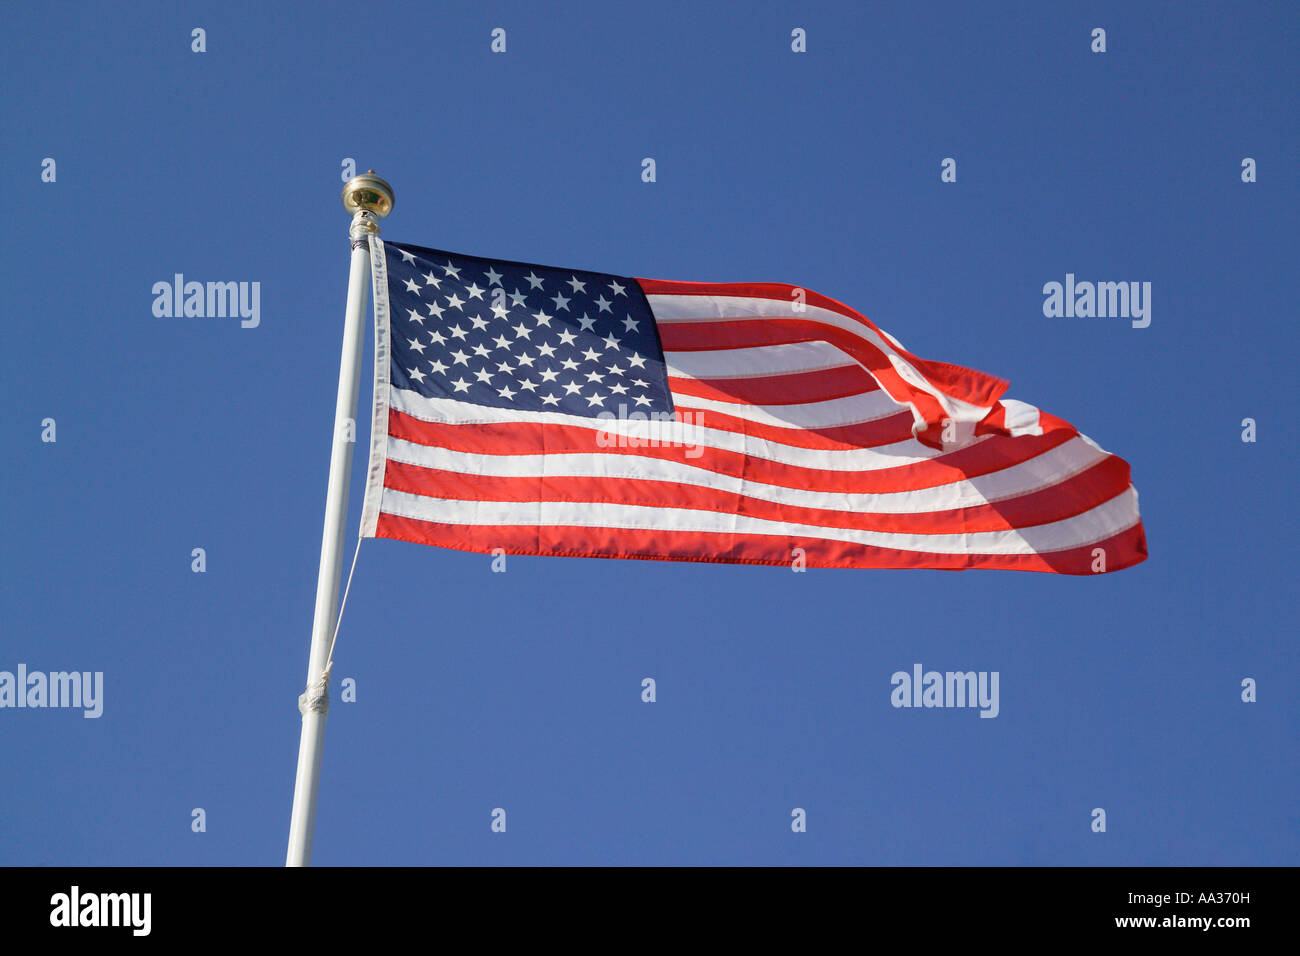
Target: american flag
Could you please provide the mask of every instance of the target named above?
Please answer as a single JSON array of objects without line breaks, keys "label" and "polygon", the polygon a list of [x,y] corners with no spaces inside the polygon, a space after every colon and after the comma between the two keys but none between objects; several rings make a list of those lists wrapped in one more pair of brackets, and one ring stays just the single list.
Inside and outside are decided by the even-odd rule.
[{"label": "american flag", "polygon": [[377,342],[371,455],[361,534],[478,552],[858,568],[994,568],[1089,574],[1118,570],[1146,559],[1146,542],[1128,465],[1058,418],[1020,401],[1002,399],[1006,381],[954,365],[920,359],[855,310],[817,293],[784,284],[714,284],[649,280],[475,257],[371,239]]}]

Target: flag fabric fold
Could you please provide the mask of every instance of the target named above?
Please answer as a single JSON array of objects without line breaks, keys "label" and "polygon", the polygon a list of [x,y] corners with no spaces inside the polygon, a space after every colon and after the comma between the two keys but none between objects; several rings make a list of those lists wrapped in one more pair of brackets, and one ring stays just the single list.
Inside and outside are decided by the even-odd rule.
[{"label": "flag fabric fold", "polygon": [[469,256],[371,239],[377,343],[371,453],[361,533],[471,551],[846,568],[1000,568],[1090,575],[1117,570],[1145,560],[1146,542],[1128,466],[1059,418],[1005,397],[1007,381],[974,370],[919,358],[870,320],[839,302],[800,287],[771,283],[711,284],[640,279]]}]

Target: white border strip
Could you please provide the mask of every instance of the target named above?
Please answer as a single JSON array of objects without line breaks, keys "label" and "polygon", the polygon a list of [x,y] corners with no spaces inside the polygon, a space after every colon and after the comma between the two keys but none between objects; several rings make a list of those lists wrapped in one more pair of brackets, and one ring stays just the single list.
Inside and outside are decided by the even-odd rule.
[{"label": "white border strip", "polygon": [[375,537],[381,502],[387,460],[389,405],[390,347],[389,306],[385,246],[378,236],[372,234],[368,236],[370,254],[375,326],[373,409],[370,436],[370,454],[359,533],[360,537]]}]

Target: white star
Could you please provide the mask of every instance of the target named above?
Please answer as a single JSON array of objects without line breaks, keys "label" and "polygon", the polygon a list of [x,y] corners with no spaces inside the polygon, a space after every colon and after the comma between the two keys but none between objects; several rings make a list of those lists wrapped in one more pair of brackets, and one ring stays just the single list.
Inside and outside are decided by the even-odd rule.
[{"label": "white star", "polygon": [[570,370],[578,369],[578,363],[570,358],[566,358],[561,364],[563,369]]},{"label": "white star", "polygon": [[510,389],[509,386],[504,386],[498,390],[498,394],[502,397],[508,400],[512,400],[515,394],[514,390]]},{"label": "white star", "polygon": [[558,294],[550,298],[556,303],[557,312],[560,309],[568,310],[568,303],[571,299],[566,297],[561,294],[557,293]]},{"label": "white star", "polygon": [[430,335],[432,344],[440,345],[445,344],[446,340],[444,336],[440,332],[435,330]]},{"label": "white star", "polygon": [[588,316],[585,312],[579,320],[581,329],[594,331],[594,324],[595,320],[588,317]]},{"label": "white star", "polygon": [[530,335],[532,330],[527,329],[521,322],[518,326],[514,327],[517,338],[526,338]]},{"label": "white star", "polygon": [[414,339],[409,339],[408,341],[411,348],[422,353],[426,346]]},{"label": "white star", "polygon": [[597,393],[587,398],[589,405],[603,405],[604,397]]},{"label": "white star", "polygon": [[637,321],[632,319],[629,314],[624,320],[625,330],[630,332],[638,330],[639,324]]},{"label": "white star", "polygon": [[485,275],[489,282],[489,286],[500,286],[501,274],[495,272],[493,269],[489,268]]},{"label": "white star", "polygon": [[471,317],[471,323],[475,329],[479,330],[486,329],[488,325],[487,321],[480,316],[475,316]]},{"label": "white star", "polygon": [[477,344],[473,350],[475,355],[482,357],[485,357],[489,355],[490,350],[485,347],[481,344]]},{"label": "white star", "polygon": [[440,318],[445,311],[445,309],[435,303],[429,303],[427,306],[430,316]]},{"label": "white star", "polygon": [[627,387],[621,384],[614,384],[610,386],[612,393],[623,394],[627,392]]},{"label": "white star", "polygon": [[408,376],[422,383],[425,374],[417,369],[413,370],[408,369],[407,372]]},{"label": "white star", "polygon": [[422,322],[423,317],[419,316],[418,312],[412,309],[408,309],[408,314],[411,322]]},{"label": "white star", "polygon": [[572,383],[563,384],[566,394],[580,393],[580,387],[579,385]]},{"label": "white star", "polygon": [[430,271],[424,275],[426,285],[431,285],[439,289],[441,280],[438,278]]},{"label": "white star", "polygon": [[465,301],[458,299],[460,298],[454,293],[448,300],[448,307],[453,308],[462,309]]},{"label": "white star", "polygon": [[482,300],[484,289],[478,287],[475,283],[471,283],[467,288],[467,293],[470,298],[477,298]]},{"label": "white star", "polygon": [[624,287],[616,281],[612,281],[609,285],[615,296],[620,295],[626,295]]},{"label": "white star", "polygon": [[399,254],[403,257],[404,261],[408,263],[414,263],[415,259],[413,255],[408,252],[404,250],[398,249]]},{"label": "white star", "polygon": [[637,379],[632,382],[633,386],[643,388],[648,388],[649,384],[643,380]]},{"label": "white star", "polygon": [[645,364],[645,357],[638,355],[634,355],[628,358],[630,368],[644,368]]},{"label": "white star", "polygon": [[532,289],[543,288],[542,279],[534,275],[530,269],[530,273],[524,277],[530,284],[530,290]]},{"label": "white star", "polygon": [[497,365],[499,371],[503,373],[511,373],[515,369],[506,362],[502,362]]},{"label": "white star", "polygon": [[576,337],[575,335],[566,329],[559,334],[559,341],[564,345],[568,345],[573,343]]},{"label": "white star", "polygon": [[603,373],[593,372],[587,373],[587,382],[599,382],[603,381]]},{"label": "white star", "polygon": [[539,312],[533,314],[533,316],[537,321],[538,327],[545,326],[549,327],[549,323],[552,317],[539,310]]},{"label": "white star", "polygon": [[599,311],[604,312],[611,312],[611,302],[604,299],[603,295],[595,299],[595,303],[598,307]]},{"label": "white star", "polygon": [[451,383],[457,392],[467,391],[470,387],[470,383],[466,382],[463,377],[452,383]]},{"label": "white star", "polygon": [[520,380],[521,389],[527,390],[535,392],[537,388],[537,384],[527,379]]},{"label": "white star", "polygon": [[450,354],[454,361],[455,364],[467,364],[469,355],[459,350]]},{"label": "white star", "polygon": [[459,279],[459,269],[451,264],[450,260],[447,265],[443,266],[446,276],[451,276]]},{"label": "white star", "polygon": [[552,369],[540,370],[539,374],[544,382],[551,382],[557,377],[559,373]]},{"label": "white star", "polygon": [[604,339],[605,344],[607,349],[612,348],[616,349],[620,347],[619,341],[611,334]]},{"label": "white star", "polygon": [[511,303],[511,307],[526,307],[526,296],[517,289],[512,293],[510,293]]},{"label": "white star", "polygon": [[448,330],[451,335],[459,339],[464,340],[468,333],[458,325],[452,327]]},{"label": "white star", "polygon": [[508,313],[508,308],[499,302],[495,302],[491,309],[495,318],[505,318]]},{"label": "white star", "polygon": [[635,396],[635,404],[638,405],[647,405],[647,406],[651,404],[650,399],[643,395]]},{"label": "white star", "polygon": [[445,373],[447,366],[440,361],[434,361],[430,363],[432,371],[439,374]]},{"label": "white star", "polygon": [[590,348],[589,348],[582,353],[585,360],[595,361],[600,355]]},{"label": "white star", "polygon": [[407,290],[418,295],[420,292],[420,287],[413,279],[407,279],[405,283]]},{"label": "white star", "polygon": [[616,365],[608,367],[607,366],[607,370],[610,374],[623,375],[623,370]]},{"label": "white star", "polygon": [[503,335],[499,335],[494,341],[495,348],[504,348],[508,350],[511,343]]},{"label": "white star", "polygon": [[576,274],[567,281],[571,286],[575,294],[585,291],[585,282],[576,279]]},{"label": "white star", "polygon": [[547,395],[541,396],[542,403],[549,405],[558,405],[559,401],[558,397],[549,393]]},{"label": "white star", "polygon": [[476,372],[475,375],[479,382],[485,383],[489,383],[493,375],[484,368]]},{"label": "white star", "polygon": [[531,357],[526,352],[518,356],[517,360],[520,366],[526,365],[532,367],[535,357]]}]

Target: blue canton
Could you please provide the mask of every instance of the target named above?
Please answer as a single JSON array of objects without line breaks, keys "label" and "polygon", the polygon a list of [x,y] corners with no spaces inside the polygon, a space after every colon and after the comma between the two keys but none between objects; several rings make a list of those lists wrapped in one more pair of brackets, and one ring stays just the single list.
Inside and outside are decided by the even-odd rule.
[{"label": "blue canton", "polygon": [[594,418],[611,412],[621,418],[631,412],[671,412],[673,408],[658,331],[642,290],[631,278],[480,258],[385,242],[390,300],[391,384],[428,396],[520,411],[549,411]]}]

